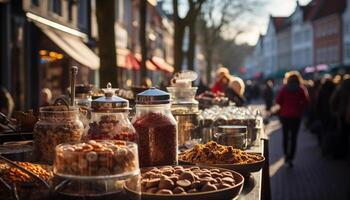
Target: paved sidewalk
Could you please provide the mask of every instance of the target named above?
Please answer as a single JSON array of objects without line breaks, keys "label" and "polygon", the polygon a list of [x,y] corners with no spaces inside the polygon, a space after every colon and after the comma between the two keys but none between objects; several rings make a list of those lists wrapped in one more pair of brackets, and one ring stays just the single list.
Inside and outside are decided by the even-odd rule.
[{"label": "paved sidewalk", "polygon": [[322,157],[318,146],[316,137],[302,128],[299,134],[297,151],[295,160],[294,161],[294,168],[287,168],[284,164],[282,145],[282,135],[279,124],[277,119],[271,121],[267,128],[267,132],[270,138],[269,144],[270,152],[270,163],[271,191],[273,200],[350,200],[350,161],[338,161]]}]

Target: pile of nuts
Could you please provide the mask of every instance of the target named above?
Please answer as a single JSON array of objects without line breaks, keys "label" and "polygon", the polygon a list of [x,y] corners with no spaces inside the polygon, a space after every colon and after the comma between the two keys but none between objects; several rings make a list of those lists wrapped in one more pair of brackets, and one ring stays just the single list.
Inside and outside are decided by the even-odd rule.
[{"label": "pile of nuts", "polygon": [[214,191],[222,189],[231,188],[237,184],[232,173],[230,171],[213,168],[202,168],[195,166],[166,166],[159,168],[152,168],[142,173],[141,187],[142,193],[161,194],[182,194],[203,192]]},{"label": "pile of nuts", "polygon": [[197,144],[191,149],[184,152],[179,155],[179,160],[195,164],[195,163],[210,164],[246,164],[258,162],[264,159],[264,157],[259,155],[246,152],[239,149],[235,149],[231,146],[220,145],[213,141],[211,141],[205,144]]},{"label": "pile of nuts", "polygon": [[67,175],[80,176],[100,176],[120,174],[126,172],[132,172],[138,169],[138,159],[136,155],[137,151],[136,144],[130,147],[125,141],[111,140],[97,141],[91,140],[85,143],[67,144],[63,144],[56,147],[56,156],[54,166],[54,173],[63,176]]},{"label": "pile of nuts", "polygon": [[[3,180],[4,180],[8,183],[18,184],[27,183],[32,183],[36,181],[31,177],[31,176],[17,168],[6,166],[4,164],[2,171],[1,176]],[[27,162],[15,162],[19,165],[29,171],[33,173],[41,178],[46,181],[50,181],[53,177],[53,173],[50,171],[44,168],[40,165],[38,164],[34,164]]]},{"label": "pile of nuts", "polygon": [[119,122],[116,115],[111,114],[109,115],[103,115],[100,117],[100,121],[95,121],[89,124],[88,137],[90,139],[96,140],[101,139],[111,139],[120,140],[131,141],[135,141],[136,137],[136,135],[135,130]]}]

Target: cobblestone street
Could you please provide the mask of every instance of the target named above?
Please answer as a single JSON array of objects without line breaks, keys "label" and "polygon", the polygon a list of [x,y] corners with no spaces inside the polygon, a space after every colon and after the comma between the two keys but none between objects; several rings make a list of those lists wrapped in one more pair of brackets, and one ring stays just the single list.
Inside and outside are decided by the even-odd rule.
[{"label": "cobblestone street", "polygon": [[274,118],[267,127],[267,134],[269,135],[270,161],[270,170],[271,186],[272,200],[346,200],[350,199],[350,164],[349,160],[345,161],[340,161],[322,157],[320,148],[318,146],[316,136],[310,133],[302,127],[299,133],[298,143],[296,157],[294,161],[294,168],[289,168],[284,165],[284,161],[282,147],[282,134],[278,120]]}]

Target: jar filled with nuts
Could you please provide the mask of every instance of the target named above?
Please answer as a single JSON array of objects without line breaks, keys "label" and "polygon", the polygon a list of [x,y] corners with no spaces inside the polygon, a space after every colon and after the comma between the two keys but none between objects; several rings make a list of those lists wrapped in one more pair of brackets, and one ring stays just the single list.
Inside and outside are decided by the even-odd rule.
[{"label": "jar filled with nuts", "polygon": [[[72,199],[76,200],[97,199],[121,199],[140,200],[141,195],[140,186],[140,175],[137,145],[135,143],[118,140],[90,140],[85,142],[61,144],[57,146],[53,168],[54,177],[53,182],[53,188],[56,199]],[[132,197],[127,196],[125,187],[135,192]]]},{"label": "jar filled with nuts", "polygon": [[151,88],[137,95],[136,100],[136,114],[132,121],[134,127],[135,127],[138,137],[140,165],[142,167],[165,165],[176,165],[178,160],[177,153],[178,138],[177,123],[171,112],[170,101],[170,94],[155,88]]},{"label": "jar filled with nuts", "polygon": [[80,141],[84,130],[82,122],[79,119],[79,112],[78,108],[74,107],[62,106],[49,106],[40,108],[40,115],[39,120],[36,124],[34,128],[34,154],[36,159],[44,163],[50,164],[53,162],[55,146],[62,143],[71,142],[76,142]]},{"label": "jar filled with nuts", "polygon": [[129,111],[129,104],[128,100],[119,97],[114,95],[115,91],[109,82],[106,89],[104,89],[105,95],[104,97],[101,97],[92,101],[91,108],[92,108],[91,117],[90,123],[85,134],[84,139],[112,139],[130,141],[136,141],[136,134],[135,130],[130,121],[128,117]]}]

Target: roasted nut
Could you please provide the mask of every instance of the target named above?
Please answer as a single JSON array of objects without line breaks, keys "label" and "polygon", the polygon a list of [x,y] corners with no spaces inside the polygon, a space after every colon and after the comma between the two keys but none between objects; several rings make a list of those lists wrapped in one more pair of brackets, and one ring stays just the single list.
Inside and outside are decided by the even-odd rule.
[{"label": "roasted nut", "polygon": [[176,194],[180,194],[186,191],[183,189],[184,188],[177,186],[179,187],[175,187],[173,190],[173,193]]},{"label": "roasted nut", "polygon": [[167,178],[171,179],[175,184],[176,180],[177,182],[179,178],[177,177],[179,176],[173,175]]},{"label": "roasted nut", "polygon": [[158,178],[154,178],[149,180],[146,182],[146,187],[149,188],[153,187],[157,187],[160,181],[160,179]]},{"label": "roasted nut", "polygon": [[204,185],[201,189],[202,192],[211,191],[217,190],[216,186],[208,183]]},{"label": "roasted nut", "polygon": [[161,172],[163,173],[161,174],[169,176],[174,173],[172,172],[174,171],[167,169],[165,170]]},{"label": "roasted nut", "polygon": [[216,178],[221,177],[219,178],[223,177],[223,175],[217,172],[212,172],[211,175],[213,178]]},{"label": "roasted nut", "polygon": [[159,190],[158,189],[157,187],[151,187],[153,188],[148,188],[146,191],[146,193],[155,193]]},{"label": "roasted nut", "polygon": [[203,173],[199,173],[198,176],[200,178],[207,178],[212,176],[208,173],[202,172]]},{"label": "roasted nut", "polygon": [[233,178],[233,176],[231,172],[226,171],[221,173],[223,174],[221,175]]},{"label": "roasted nut", "polygon": [[193,188],[197,189],[200,189],[201,185],[202,186],[200,182],[201,181],[196,181],[192,183],[191,186],[192,190]]},{"label": "roasted nut", "polygon": [[182,180],[178,180],[176,183],[176,185],[181,187],[185,189],[190,187],[191,186],[191,182],[188,180],[184,179]]},{"label": "roasted nut", "polygon": [[196,188],[193,188],[187,191],[189,193],[194,193],[199,192]]},{"label": "roasted nut", "polygon": [[172,190],[174,187],[174,182],[172,180],[168,179],[161,179],[159,183],[159,189],[167,189]]},{"label": "roasted nut", "polygon": [[224,177],[223,179],[222,177],[222,182],[225,183],[230,184],[231,185],[235,183],[234,179],[230,177]]},{"label": "roasted nut", "polygon": [[191,182],[195,181],[194,180],[194,176],[192,172],[185,172],[187,171],[183,172],[179,177],[179,180],[184,180],[185,179],[190,181]]},{"label": "roasted nut", "polygon": [[174,173],[180,175],[184,172],[183,168],[179,169],[176,169]]},{"label": "roasted nut", "polygon": [[166,189],[162,189],[158,191],[157,194],[172,194],[174,193],[170,190]]}]

